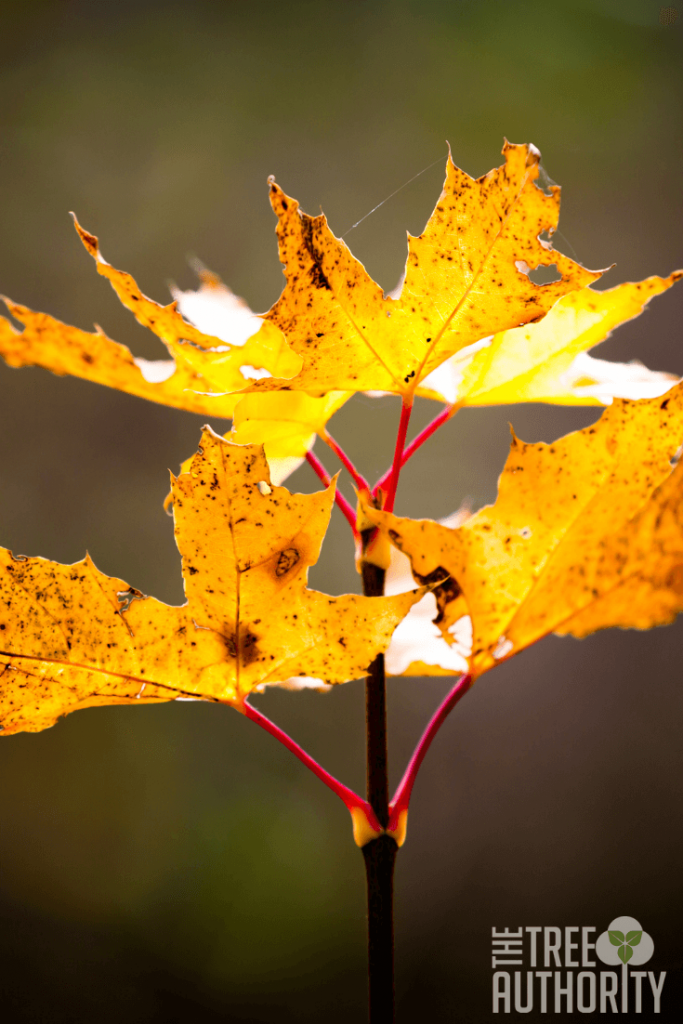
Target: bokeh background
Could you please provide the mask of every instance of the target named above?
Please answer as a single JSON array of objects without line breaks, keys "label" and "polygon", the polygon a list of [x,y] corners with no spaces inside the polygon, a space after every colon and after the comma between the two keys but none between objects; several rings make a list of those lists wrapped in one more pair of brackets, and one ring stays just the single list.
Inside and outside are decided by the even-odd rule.
[{"label": "bokeh background", "polygon": [[[439,194],[448,139],[457,164],[476,176],[497,165],[503,137],[540,146],[547,174],[565,187],[559,247],[593,269],[616,263],[604,285],[681,267],[683,4],[660,20],[661,4],[644,0],[327,0],[288,2],[220,0],[4,0],[0,5],[1,209],[0,289],[12,298],[89,330],[94,321],[140,356],[161,357],[161,347],[120,305],[75,236],[67,211],[99,236],[106,258],[133,273],[147,294],[166,302],[168,281],[193,286],[187,254],[197,254],[257,310],[266,310],[283,286],[265,183],[270,173],[312,213],[323,208],[339,234],[416,174],[429,168],[346,236],[381,285],[394,286],[405,258],[405,230],[419,234]],[[185,704],[81,711],[43,734],[15,736],[0,742],[0,984],[4,1021],[64,1024],[363,1021],[365,993],[363,868],[343,806],[271,739],[226,707]],[[618,914],[635,915],[655,938],[654,970],[669,970],[660,1020],[679,1020],[683,1012],[681,924],[682,689],[683,624],[646,633],[610,631],[581,642],[549,638],[482,680],[448,721],[421,772],[397,872],[398,1021],[489,1021],[491,926],[606,924]],[[0,542],[15,551],[71,563],[89,551],[99,568],[169,602],[182,602],[182,587],[170,520],[161,509],[169,474],[197,445],[201,419],[37,369],[12,370],[0,365]],[[492,500],[507,448],[509,419],[524,440],[551,439],[589,422],[597,413],[532,406],[463,412],[408,466],[401,484],[397,510],[408,515],[445,516],[468,497],[473,507]],[[363,691],[359,681],[327,694],[269,694],[258,703],[351,786],[363,787]],[[683,373],[683,290],[666,295],[604,345],[601,355]],[[332,426],[367,474],[382,471],[389,457],[397,414],[396,401],[356,398]],[[445,682],[400,679],[390,683],[391,769],[396,779]],[[348,532],[337,514],[312,583],[333,593],[358,589]],[[316,488],[306,467],[290,483],[295,490]],[[418,408],[417,425],[435,411]]]}]

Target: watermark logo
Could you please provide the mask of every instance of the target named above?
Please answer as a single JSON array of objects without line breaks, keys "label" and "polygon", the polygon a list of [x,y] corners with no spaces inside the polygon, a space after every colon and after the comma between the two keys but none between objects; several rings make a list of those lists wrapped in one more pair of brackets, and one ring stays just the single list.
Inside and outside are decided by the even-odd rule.
[{"label": "watermark logo", "polygon": [[[666,971],[633,970],[650,962],[655,950],[653,939],[633,916],[616,917],[595,939],[596,926],[521,926],[517,928],[492,929],[493,1013],[528,1013],[535,1009],[541,1012],[573,1013],[575,1009],[583,1013],[660,1013]],[[599,962],[619,970],[602,970]]]},{"label": "watermark logo", "polygon": [[607,930],[598,937],[596,944],[596,954],[603,963],[611,965],[628,964],[634,966],[644,964],[650,960],[654,952],[654,943],[650,935],[644,931],[638,921],[631,917],[624,916],[617,918],[611,922]]}]

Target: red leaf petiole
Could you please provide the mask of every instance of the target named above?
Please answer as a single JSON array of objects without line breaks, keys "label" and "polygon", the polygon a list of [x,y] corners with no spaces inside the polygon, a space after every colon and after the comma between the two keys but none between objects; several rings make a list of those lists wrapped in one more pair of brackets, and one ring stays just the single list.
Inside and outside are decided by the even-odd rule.
[{"label": "red leaf petiole", "polygon": [[358,490],[370,492],[370,486],[367,481],[357,469],[349,457],[334,438],[330,435],[326,429],[319,432],[320,438],[326,443],[339,459],[350,474]]},{"label": "red leaf petiole", "polygon": [[[357,535],[356,522],[356,514],[352,506],[337,488],[335,491],[335,502],[348,521],[355,536]],[[314,455],[312,451],[308,451],[306,456],[306,460],[325,486],[328,487],[332,479],[320,460]]]},{"label": "red leaf petiole", "polygon": [[383,506],[385,511],[392,512],[396,494],[401,468],[403,464],[403,455],[408,426],[412,412],[413,402],[412,396],[404,397],[401,412],[392,466],[388,478],[387,494]]},{"label": "red leaf petiole", "polygon": [[242,706],[245,716],[257,724],[275,738],[301,761],[307,768],[341,799],[351,814],[355,842],[361,847],[384,831],[378,821],[370,804],[348,787],[343,784],[328,772],[284,731],[245,700]]},{"label": "red leaf petiole", "polygon": [[[418,449],[444,424],[455,415],[459,408],[459,405],[451,405],[444,408],[410,443],[403,451],[401,459],[401,468]],[[393,473],[393,465],[377,482],[373,490],[373,496],[377,495],[380,489],[384,488]]]},{"label": "red leaf petiole", "polygon": [[404,842],[408,809],[413,787],[418,771],[431,744],[439,729],[452,709],[470,688],[473,681],[470,674],[462,676],[446,696],[430,720],[418,743],[390,804],[390,814],[387,832],[395,835],[399,846]]},{"label": "red leaf petiole", "polygon": [[407,815],[413,787],[420,767],[439,729],[452,709],[470,688],[473,681],[470,674],[462,676],[446,696],[433,715],[420,738],[403,776],[389,805],[389,819],[386,830],[382,828],[370,803],[338,780],[328,772],[283,730],[255,708],[245,699],[241,708],[246,716],[275,738],[292,753],[344,803],[352,817],[354,841],[361,847],[384,833],[391,835],[400,847],[403,843],[406,835]]}]

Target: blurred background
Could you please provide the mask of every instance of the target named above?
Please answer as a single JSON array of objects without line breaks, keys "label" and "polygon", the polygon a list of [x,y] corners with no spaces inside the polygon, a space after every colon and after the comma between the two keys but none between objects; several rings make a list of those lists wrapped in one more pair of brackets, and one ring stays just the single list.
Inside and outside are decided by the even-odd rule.
[{"label": "blurred background", "polygon": [[[258,312],[270,307],[283,285],[265,181],[270,173],[313,214],[323,209],[339,235],[424,168],[428,169],[347,235],[347,242],[384,288],[394,287],[406,258],[405,230],[419,234],[440,192],[448,139],[457,165],[477,176],[499,163],[503,137],[539,146],[548,175],[564,187],[559,248],[593,269],[616,263],[603,286],[681,267],[683,7],[641,0],[342,0],[286,2],[222,0],[4,0],[0,5],[1,210],[0,290],[15,300],[88,330],[95,322],[142,357],[162,357],[161,343],[132,321],[72,231],[69,209],[100,239],[105,258],[134,274],[146,294],[168,302],[168,281],[195,286],[186,257],[195,253]],[[364,871],[344,807],[275,742],[227,707],[184,704],[84,710],[42,734],[13,736],[0,743],[0,989],[7,1022],[344,1022],[365,1019]],[[444,726],[422,770],[397,871],[398,1020],[489,1021],[491,928],[527,925],[607,925],[616,915],[635,915],[655,939],[654,971],[668,970],[660,1020],[679,1020],[683,1007],[681,924],[682,688],[683,624],[646,633],[610,631],[581,642],[549,638],[483,679]],[[37,369],[12,370],[0,365],[0,543],[18,552],[72,562],[88,550],[99,568],[173,604],[183,601],[179,561],[162,503],[172,470],[197,447],[201,419]],[[468,498],[474,508],[493,499],[508,445],[508,420],[524,440],[550,440],[595,419],[597,412],[524,406],[463,412],[411,462],[401,481],[399,513],[443,517]],[[257,703],[351,786],[364,785],[363,686],[358,681],[326,694],[268,694]],[[599,355],[683,374],[681,285],[604,345]],[[331,428],[368,475],[385,469],[393,442],[398,403],[358,397],[337,416]],[[448,684],[433,679],[390,682],[391,769],[396,782],[417,735]],[[347,527],[337,513],[312,583],[332,593],[358,589]],[[317,488],[307,466],[289,481],[293,490]],[[419,406],[414,427],[436,411]]]}]

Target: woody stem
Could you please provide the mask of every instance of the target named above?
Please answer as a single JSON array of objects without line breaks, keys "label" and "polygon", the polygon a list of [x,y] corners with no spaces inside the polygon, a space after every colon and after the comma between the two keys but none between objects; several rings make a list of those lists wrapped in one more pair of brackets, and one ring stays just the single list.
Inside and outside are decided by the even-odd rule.
[{"label": "woody stem", "polygon": [[[385,833],[371,840],[362,847],[366,871],[367,889],[368,935],[369,1024],[393,1024],[394,1018],[393,876],[395,859],[398,848],[394,838]],[[384,656],[380,653],[369,666],[366,687],[367,798],[383,828],[387,826],[389,817],[385,666]],[[363,560],[362,566],[363,593],[367,596],[381,596],[384,590],[385,570]],[[363,549],[366,549],[374,531],[369,529],[361,534]]]}]

